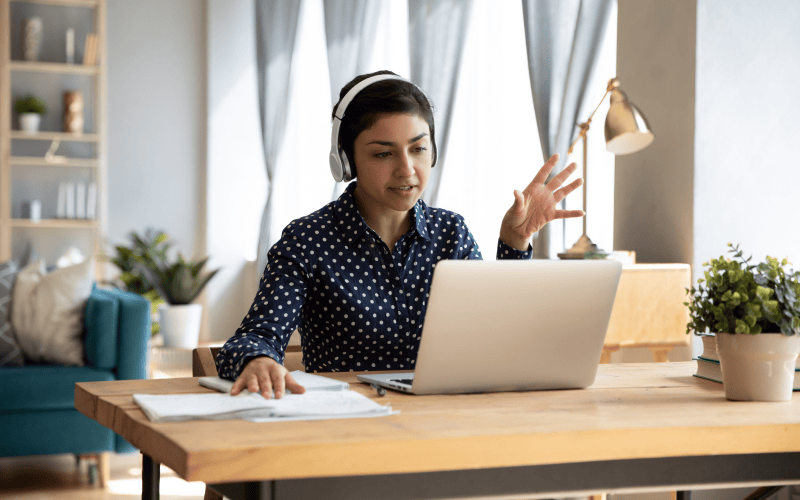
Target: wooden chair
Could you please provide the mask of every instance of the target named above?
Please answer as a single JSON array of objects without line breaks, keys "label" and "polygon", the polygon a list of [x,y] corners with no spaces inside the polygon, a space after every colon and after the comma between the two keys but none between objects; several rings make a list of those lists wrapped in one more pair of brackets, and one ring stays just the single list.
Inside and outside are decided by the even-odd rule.
[{"label": "wooden chair", "polygon": [[[219,347],[200,347],[193,350],[192,368],[194,377],[215,376],[218,374],[216,368],[215,359],[220,349]],[[286,347],[284,365],[289,371],[299,370],[304,371],[302,363],[302,353],[301,346],[297,345],[290,345]],[[204,500],[223,500],[223,496],[211,487],[206,485]]]}]

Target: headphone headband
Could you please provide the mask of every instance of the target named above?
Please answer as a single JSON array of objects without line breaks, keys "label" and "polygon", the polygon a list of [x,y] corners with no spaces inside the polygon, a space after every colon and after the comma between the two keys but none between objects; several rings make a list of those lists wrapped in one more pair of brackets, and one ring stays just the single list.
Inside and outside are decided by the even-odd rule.
[{"label": "headphone headband", "polygon": [[353,170],[350,165],[347,156],[343,151],[339,143],[339,135],[341,123],[348,106],[358,93],[368,86],[383,80],[398,80],[411,83],[406,79],[397,75],[389,74],[380,74],[365,79],[354,86],[346,94],[340,101],[335,112],[333,122],[331,140],[331,151],[329,157],[331,172],[336,182],[347,182],[353,179]]}]

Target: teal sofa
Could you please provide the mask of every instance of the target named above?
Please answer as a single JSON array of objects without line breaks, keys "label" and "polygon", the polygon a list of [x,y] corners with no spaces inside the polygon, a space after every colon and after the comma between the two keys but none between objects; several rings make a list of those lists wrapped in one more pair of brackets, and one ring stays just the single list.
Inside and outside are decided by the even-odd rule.
[{"label": "teal sofa", "polygon": [[111,451],[119,453],[136,451],[134,447],[113,432],[81,414],[74,407],[75,383],[80,382],[146,378],[147,342],[150,335],[150,303],[137,294],[116,290],[102,290],[94,287],[85,309],[85,366],[31,365],[0,369],[0,457],[72,453],[78,455],[96,455]]}]

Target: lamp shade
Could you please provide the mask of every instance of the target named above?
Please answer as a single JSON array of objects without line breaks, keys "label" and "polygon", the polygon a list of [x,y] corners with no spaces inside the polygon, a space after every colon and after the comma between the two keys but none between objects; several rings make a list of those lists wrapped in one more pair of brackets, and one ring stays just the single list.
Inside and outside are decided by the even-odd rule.
[{"label": "lamp shade", "polygon": [[605,135],[607,150],[617,155],[622,155],[636,152],[648,146],[654,140],[654,136],[646,120],[639,110],[627,100],[624,92],[616,88],[611,91],[609,111],[605,123]]}]

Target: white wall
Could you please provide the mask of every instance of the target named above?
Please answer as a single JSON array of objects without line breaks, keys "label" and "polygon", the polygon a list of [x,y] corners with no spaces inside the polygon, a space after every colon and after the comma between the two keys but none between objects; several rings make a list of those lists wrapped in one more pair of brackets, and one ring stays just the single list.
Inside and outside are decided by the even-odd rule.
[{"label": "white wall", "polygon": [[109,221],[107,238],[110,244],[127,243],[127,235],[132,229],[140,232],[149,226],[161,228],[170,235],[178,251],[189,257],[202,253],[205,219],[201,190],[205,169],[206,114],[205,109],[205,2],[200,0],[172,0],[168,2],[157,0],[107,0],[108,63],[108,150]]},{"label": "white wall", "polygon": [[208,329],[203,338],[211,340],[227,340],[239,325],[254,297],[261,271],[254,269],[261,217],[266,199],[267,184],[261,138],[256,70],[254,0],[208,0],[208,144],[207,186],[204,193],[207,203],[206,249],[210,257],[209,268],[222,268],[206,288]]},{"label": "white wall", "polygon": [[800,183],[800,93],[800,30],[800,3],[795,0],[772,0],[768,3],[747,0],[697,0],[697,60],[694,201],[694,275],[699,276],[702,263],[725,252],[727,242],[740,243],[747,255],[753,254],[754,262],[763,260],[767,254],[780,258],[787,257],[796,267],[800,265],[800,210],[798,206],[798,187]]}]

